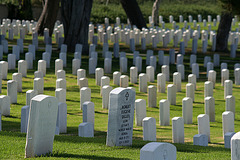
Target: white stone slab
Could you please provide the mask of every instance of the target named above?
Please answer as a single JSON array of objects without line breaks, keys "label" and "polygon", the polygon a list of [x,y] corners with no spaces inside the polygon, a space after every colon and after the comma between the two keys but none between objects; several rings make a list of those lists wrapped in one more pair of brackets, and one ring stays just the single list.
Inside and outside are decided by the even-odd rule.
[{"label": "white stone slab", "polygon": [[208,142],[210,142],[210,131],[209,116],[206,114],[200,114],[200,116],[199,114],[197,118],[198,120],[198,134],[204,134],[208,136]]},{"label": "white stone slab", "polygon": [[85,123],[81,123],[78,128],[78,136],[81,137],[94,137],[94,135],[93,124],[89,122],[83,122]]},{"label": "white stone slab", "polygon": [[57,88],[55,91],[55,96],[58,100],[58,102],[65,103],[66,103],[66,89],[61,88]]},{"label": "white stone slab", "polygon": [[222,123],[223,135],[223,139],[224,137],[227,132],[234,132],[234,116],[233,112],[230,111],[226,111],[222,113]]},{"label": "white stone slab", "polygon": [[205,115],[206,113],[209,117],[210,122],[215,122],[215,101],[214,97],[207,97],[204,99],[205,103],[204,101],[205,105]]},{"label": "white stone slab", "polygon": [[16,103],[17,103],[17,82],[13,80],[9,80],[8,82],[7,80],[7,96],[11,97],[10,98],[10,100],[11,104]]},{"label": "white stone slab", "polygon": [[31,101],[29,117],[29,121],[28,125],[26,141],[25,156],[26,158],[43,155],[44,154],[51,153],[53,148],[53,143],[55,132],[57,117],[58,107],[58,103],[56,98],[54,97],[43,95],[39,95],[34,97]]},{"label": "white stone slab", "polygon": [[234,135],[231,139],[231,160],[239,160],[240,156],[239,148],[240,144],[240,132],[238,132],[235,134]]},{"label": "white stone slab", "polygon": [[38,94],[37,91],[33,90],[28,90],[26,93],[26,106],[30,106],[30,102],[32,98],[36,96]]},{"label": "white stone slab", "polygon": [[148,85],[148,107],[157,107],[157,89],[154,85],[150,85],[149,87]]},{"label": "white stone slab", "polygon": [[208,146],[208,139],[207,135],[203,134],[196,134],[198,135],[194,135],[193,140],[193,145],[206,146]]},{"label": "white stone slab", "polygon": [[21,133],[27,133],[27,129],[29,116],[29,110],[30,106],[26,105],[28,106],[23,106],[21,109]]},{"label": "white stone slab", "polygon": [[130,89],[120,88],[116,88],[110,92],[110,102],[108,120],[108,122],[107,143],[106,141],[107,146],[128,146],[132,144],[133,125],[134,111],[135,96],[135,92]]},{"label": "white stone slab", "polygon": [[170,102],[168,100],[164,99],[162,99],[161,101],[160,99],[159,105],[160,113],[159,117],[160,115],[159,122],[160,120],[160,125],[163,126],[169,126],[170,124]]},{"label": "white stone slab", "polygon": [[104,109],[108,109],[109,107],[109,95],[112,90],[112,87],[108,85],[106,85],[102,87],[102,108]]},{"label": "white stone slab", "polygon": [[141,73],[140,75],[139,73],[139,92],[142,92],[147,93],[147,86],[148,78],[146,74],[145,73]]},{"label": "white stone slab", "polygon": [[169,143],[152,142],[143,146],[140,151],[140,160],[172,160],[176,160],[176,154],[177,150],[175,146]]},{"label": "white stone slab", "polygon": [[143,99],[138,99],[136,100],[135,101],[135,125],[138,126],[142,126],[142,121],[146,116],[146,101]]},{"label": "white stone slab", "polygon": [[83,103],[87,101],[91,101],[91,89],[87,87],[84,87],[80,89],[80,110],[82,110]]},{"label": "white stone slab", "polygon": [[26,77],[27,75],[27,62],[24,60],[19,60],[18,63],[18,73],[21,73],[22,75],[22,77]]},{"label": "white stone slab", "polygon": [[1,115],[8,116],[10,116],[10,106],[11,100],[10,102],[10,97],[5,95],[1,95],[0,98],[0,111]]},{"label": "white stone slab", "polygon": [[176,95],[177,89],[175,85],[173,84],[169,84],[167,87],[167,98],[169,101],[171,105],[176,105]]},{"label": "white stone slab", "polygon": [[143,120],[143,140],[146,141],[156,141],[156,119],[152,117],[145,117]]},{"label": "white stone slab", "polygon": [[184,99],[183,97],[182,104],[182,116],[184,120],[184,124],[192,124],[193,108],[193,102],[191,98],[189,97],[185,97]]},{"label": "white stone slab", "polygon": [[174,117],[172,120],[172,142],[175,143],[184,143],[184,121],[182,117]]},{"label": "white stone slab", "polygon": [[58,110],[57,119],[56,128],[60,129],[59,130],[59,133],[67,133],[67,104],[65,103],[59,102],[58,105]]},{"label": "white stone slab", "polygon": [[34,78],[33,90],[37,92],[37,94],[43,94],[44,90],[44,79],[42,78]]}]

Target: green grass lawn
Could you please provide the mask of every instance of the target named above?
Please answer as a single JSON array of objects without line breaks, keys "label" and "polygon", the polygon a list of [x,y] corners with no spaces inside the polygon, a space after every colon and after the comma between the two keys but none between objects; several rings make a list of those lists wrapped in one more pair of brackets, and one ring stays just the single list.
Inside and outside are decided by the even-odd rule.
[{"label": "green grass lawn", "polygon": [[[72,68],[71,64],[74,56],[73,53],[68,53],[66,70],[67,90],[67,133],[55,136],[53,147],[53,153],[39,158],[42,159],[90,159],[94,160],[103,159],[139,159],[140,155],[140,149],[149,142],[142,140],[143,134],[142,127],[139,127],[134,124],[133,129],[133,145],[126,147],[110,147],[106,146],[106,141],[108,117],[108,109],[102,109],[102,99],[100,95],[100,87],[95,85],[95,75],[87,75],[89,86],[91,89],[91,100],[95,105],[95,129],[94,138],[84,138],[78,137],[78,126],[82,121],[82,112],[80,109],[80,93],[77,84],[77,79],[76,75],[72,75]],[[201,54],[201,43],[199,39],[198,57],[197,61],[200,67],[200,79],[197,80],[197,89],[195,93],[195,101],[193,104],[193,124],[184,125],[185,139],[185,144],[174,144],[177,148],[177,159],[187,159],[192,160],[213,159],[211,160],[220,159],[225,160],[230,159],[231,155],[230,149],[225,149],[222,133],[222,114],[225,110],[224,90],[220,83],[220,67],[214,68],[217,73],[217,82],[214,90],[215,106],[215,117],[216,121],[210,123],[211,141],[208,147],[193,146],[193,136],[198,133],[197,120],[197,116],[204,113],[204,82],[207,80],[206,75],[206,68],[203,67],[203,58],[207,55],[213,57],[214,53],[210,51],[211,45],[208,46],[208,51],[205,55]],[[26,91],[33,89],[33,83],[34,73],[37,69],[37,61],[41,59],[44,49],[39,49],[37,52],[33,70],[28,70],[27,78],[23,78],[23,88],[22,93],[18,93],[18,104],[11,104],[11,116],[2,116],[2,130],[0,133],[0,159],[23,159],[25,154],[26,134],[20,132],[21,108],[26,104]],[[185,71],[185,79],[182,83],[182,91],[177,93],[177,101],[176,105],[171,105],[170,110],[170,118],[182,116],[182,100],[186,94],[187,75],[192,73],[189,65],[191,50],[191,43],[190,41],[184,57]],[[156,118],[157,125],[157,142],[172,142],[172,132],[171,121],[169,126],[159,126],[159,107],[155,108],[147,108],[147,116]],[[52,54],[51,68],[47,70],[47,74],[44,78],[44,94],[48,95],[55,96],[56,77],[54,73],[54,62],[59,56],[59,50],[54,50]],[[240,86],[233,84],[233,94],[236,98],[235,130],[237,133],[240,129],[240,107],[239,109],[240,100],[238,96],[240,90]],[[219,53],[221,56],[221,62],[226,62],[230,71],[230,79],[234,81],[233,70],[234,66],[240,59],[239,55],[234,59],[230,58],[228,53]],[[145,99],[147,102],[147,94],[138,92],[138,84],[129,84],[129,86],[136,88],[136,99]],[[103,60],[101,54],[102,44],[98,44],[97,51],[99,52],[98,67],[104,67]],[[119,71],[119,60],[114,58],[112,64],[112,72]],[[88,56],[82,55],[82,68],[88,70]],[[166,51],[165,54],[168,54],[168,49],[173,47],[172,41],[168,47],[163,49],[159,43],[158,48],[154,50],[154,54],[157,55],[157,51],[162,49]],[[2,85],[2,95],[7,95],[7,80],[3,80]],[[157,93],[157,98],[158,106],[160,99],[167,99],[167,93]],[[172,84],[172,75],[176,70],[176,65],[170,65],[171,75],[170,81],[166,84]],[[120,51],[124,51],[131,54],[129,47],[122,43],[120,43],[121,48]],[[127,54],[128,60],[128,69],[132,66],[133,55]],[[24,45],[31,43],[31,35],[27,35],[24,41]],[[12,73],[17,72],[17,68],[8,72],[8,80],[12,79]],[[112,74],[104,74],[111,78],[110,85],[114,88],[118,87],[113,85]],[[40,46],[44,46],[42,37],[39,37]],[[161,67],[157,66],[156,75],[161,72]],[[16,36],[14,41],[9,41],[9,45],[16,44]],[[145,58],[143,58],[143,72],[145,72]],[[157,85],[156,76],[154,83],[149,83],[149,85]],[[111,52],[113,49],[113,44],[109,42]],[[7,55],[5,55],[3,60],[7,61]],[[136,46],[136,50],[140,50],[140,46]],[[166,24],[167,27],[171,28],[171,24]],[[140,51],[144,55],[147,51]],[[146,48],[151,49],[151,44]],[[58,47],[54,43],[53,48]],[[23,53],[20,59],[24,59]],[[9,47],[10,54],[12,47]],[[129,76],[129,71],[125,74]],[[27,47],[24,51],[27,52]],[[235,29],[237,25],[232,28]],[[174,49],[179,50],[179,48]]]}]

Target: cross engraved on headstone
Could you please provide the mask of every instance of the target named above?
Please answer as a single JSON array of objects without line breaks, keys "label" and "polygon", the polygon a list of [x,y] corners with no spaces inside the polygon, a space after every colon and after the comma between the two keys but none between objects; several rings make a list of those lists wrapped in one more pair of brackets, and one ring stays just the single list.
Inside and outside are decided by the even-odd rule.
[{"label": "cross engraved on headstone", "polygon": [[167,150],[164,150],[163,155],[164,160],[167,160]]},{"label": "cross engraved on headstone", "polygon": [[125,95],[126,99],[127,102],[128,100],[129,95],[128,91]]}]

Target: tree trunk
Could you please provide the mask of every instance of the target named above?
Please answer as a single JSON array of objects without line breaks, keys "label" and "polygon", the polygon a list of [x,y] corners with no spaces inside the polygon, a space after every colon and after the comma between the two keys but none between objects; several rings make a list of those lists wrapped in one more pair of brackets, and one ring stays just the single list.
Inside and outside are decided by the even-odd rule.
[{"label": "tree trunk", "polygon": [[153,5],[152,14],[152,18],[155,26],[159,25],[158,24],[158,14],[160,6],[160,0],[156,0]]},{"label": "tree trunk", "polygon": [[27,20],[25,19],[30,20],[32,20],[33,16],[32,18],[32,9],[31,0],[25,0],[21,2],[21,6],[19,10],[18,11],[18,16],[20,19],[24,19]]},{"label": "tree trunk", "polygon": [[142,27],[147,28],[145,20],[140,9],[136,0],[120,0],[121,4],[125,11],[132,25],[136,25],[137,27],[137,28],[141,29],[144,28]]},{"label": "tree trunk", "polygon": [[222,13],[220,23],[218,27],[216,41],[216,51],[228,51],[228,42],[229,32],[231,27],[232,19],[232,13],[228,13],[224,12],[226,13]]},{"label": "tree trunk", "polygon": [[79,43],[83,45],[83,52],[84,54],[88,53],[88,32],[91,12],[93,0],[61,0],[61,9],[62,18],[64,29],[64,43],[67,44],[69,51],[74,52],[75,48],[75,45]]},{"label": "tree trunk", "polygon": [[44,28],[48,28],[49,30],[49,36],[51,36],[53,32],[54,27],[57,17],[59,6],[59,1],[61,0],[45,0],[45,4],[42,12],[37,24],[37,28],[38,34],[43,35],[44,29]]}]

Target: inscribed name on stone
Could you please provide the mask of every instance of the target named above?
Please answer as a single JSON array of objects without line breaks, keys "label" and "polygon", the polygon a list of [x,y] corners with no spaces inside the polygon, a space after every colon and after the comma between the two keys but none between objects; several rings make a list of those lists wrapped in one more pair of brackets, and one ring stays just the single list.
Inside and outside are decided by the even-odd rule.
[{"label": "inscribed name on stone", "polygon": [[115,89],[110,92],[110,98],[109,102],[110,106],[109,105],[108,123],[107,140],[106,145],[109,146],[128,146],[132,144],[133,126],[134,110],[135,98],[135,94],[136,94],[133,90],[119,87]]}]

